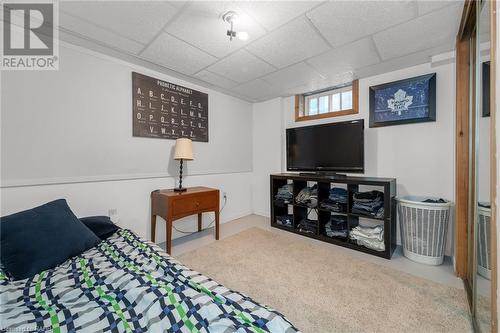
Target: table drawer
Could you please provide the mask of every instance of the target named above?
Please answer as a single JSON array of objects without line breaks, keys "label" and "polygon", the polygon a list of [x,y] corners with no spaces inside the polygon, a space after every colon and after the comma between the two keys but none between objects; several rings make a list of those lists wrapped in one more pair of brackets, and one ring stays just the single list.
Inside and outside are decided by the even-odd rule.
[{"label": "table drawer", "polygon": [[188,196],[184,198],[175,200],[172,203],[172,215],[175,216],[206,209],[215,208],[218,200],[216,193],[208,195],[206,194],[202,195],[198,195]]}]

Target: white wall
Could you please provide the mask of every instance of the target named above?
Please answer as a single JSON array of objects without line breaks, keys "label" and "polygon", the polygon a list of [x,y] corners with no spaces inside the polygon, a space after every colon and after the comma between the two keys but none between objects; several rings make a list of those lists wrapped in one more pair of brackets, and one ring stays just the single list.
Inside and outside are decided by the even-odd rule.
[{"label": "white wall", "polygon": [[[107,215],[110,208],[117,209],[119,216],[119,225],[124,228],[131,229],[143,237],[150,239],[150,191],[161,188],[172,188],[174,184],[174,179],[170,177],[158,178],[63,184],[1,188],[1,216],[33,207],[60,198],[65,198],[74,212],[79,217],[97,215]],[[216,175],[190,176],[186,178],[185,186],[195,186],[200,185],[218,188],[228,193],[228,202],[221,215],[221,223],[251,214],[251,187],[249,181],[252,173],[227,173]],[[180,230],[189,231],[196,231],[196,219],[192,217],[178,221],[173,225]],[[165,224],[162,219],[158,217],[157,228],[157,242],[163,242],[165,238]],[[209,224],[213,218],[213,213],[205,213],[203,222],[205,226]],[[173,238],[183,236],[174,230]]]},{"label": "white wall", "polygon": [[[363,79],[359,83],[359,114],[348,116],[296,123],[294,119],[294,97],[284,98],[282,102],[283,122],[283,127],[286,128],[341,121],[361,118],[365,119],[365,176],[393,177],[397,179],[397,196],[412,195],[432,195],[454,201],[455,194],[454,180],[455,160],[454,132],[455,128],[455,64],[448,64],[433,68],[429,64],[425,64]],[[436,72],[437,114],[437,122],[432,122],[376,128],[368,128],[369,120],[369,87],[375,85],[426,74]],[[285,141],[282,136],[280,149],[270,153],[271,145],[265,150],[254,147],[253,162],[273,156],[281,156],[282,171],[285,171]],[[452,254],[452,227],[450,224],[446,254]],[[279,117],[264,118],[261,122],[277,121]],[[258,127],[260,123],[254,123],[254,136]],[[273,128],[280,128],[277,123]],[[269,208],[265,215],[269,216]],[[276,102],[272,107],[278,107]],[[286,132],[282,131],[283,137]],[[263,196],[268,194],[263,192]]]},{"label": "white wall", "polygon": [[209,143],[194,142],[196,160],[187,164],[187,170],[192,174],[247,172],[252,170],[251,143],[251,104],[236,98],[183,81],[78,47],[71,47],[67,44],[60,49],[60,71],[9,71],[2,73],[2,134],[2,185],[11,185],[95,179],[126,178],[141,176],[164,176],[176,174],[177,164],[172,162],[171,153],[175,140],[132,137],[132,71],[169,81],[208,93],[209,99]]},{"label": "white wall", "polygon": [[[169,140],[132,137],[131,72],[135,71],[205,92],[209,94],[209,143],[194,143],[195,160],[187,162],[187,175],[184,185],[203,185],[216,187],[228,194],[228,204],[220,216],[223,222],[251,213],[252,139],[252,105],[248,102],[88,50],[62,43],[60,53],[60,69],[56,72],[3,72],[1,76],[1,158],[2,179],[0,216],[32,207],[57,198],[66,198],[78,216],[108,214],[108,209],[118,209],[121,225],[149,238],[149,195],[152,190],[173,187],[179,164],[171,160],[171,151],[175,141]],[[189,218],[175,225],[181,230],[195,230],[195,218]],[[159,242],[164,240],[164,223],[159,223]],[[212,217],[207,215],[204,222],[209,223]]]},{"label": "white wall", "polygon": [[253,209],[254,213],[265,216],[269,216],[270,206],[270,180],[269,175],[273,173],[279,173],[281,170],[281,141],[283,131],[282,108],[282,98],[277,98],[272,100],[260,103],[255,103],[253,106],[252,118],[253,136],[253,160],[252,189]]}]

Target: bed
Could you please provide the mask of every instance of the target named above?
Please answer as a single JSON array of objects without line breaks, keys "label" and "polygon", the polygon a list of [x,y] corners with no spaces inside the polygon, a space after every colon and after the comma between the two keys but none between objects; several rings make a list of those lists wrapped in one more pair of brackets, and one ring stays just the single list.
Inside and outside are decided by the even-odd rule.
[{"label": "bed", "polygon": [[209,278],[184,266],[161,250],[157,245],[143,240],[129,230],[120,229],[110,237],[78,256],[74,257],[55,267],[41,272],[32,277],[16,281],[10,280],[4,272],[0,270],[0,327],[1,331],[76,332],[268,332],[282,332],[291,333],[299,331],[282,315],[269,307],[257,303],[245,295],[228,289]]}]

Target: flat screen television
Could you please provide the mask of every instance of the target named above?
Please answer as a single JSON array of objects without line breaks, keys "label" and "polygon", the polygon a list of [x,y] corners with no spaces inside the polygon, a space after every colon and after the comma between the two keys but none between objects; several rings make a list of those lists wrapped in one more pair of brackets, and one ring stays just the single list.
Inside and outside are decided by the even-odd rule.
[{"label": "flat screen television", "polygon": [[364,172],[364,119],[358,120],[295,128],[286,129],[287,167],[287,171],[341,172],[345,172],[360,173]]}]

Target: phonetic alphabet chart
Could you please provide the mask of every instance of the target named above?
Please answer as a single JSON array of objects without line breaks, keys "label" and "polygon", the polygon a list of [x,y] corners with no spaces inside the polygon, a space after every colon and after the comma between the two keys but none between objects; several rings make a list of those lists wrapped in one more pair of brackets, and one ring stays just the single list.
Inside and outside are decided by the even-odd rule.
[{"label": "phonetic alphabet chart", "polygon": [[133,136],[140,137],[162,138],[166,139],[189,138],[194,141],[208,142],[208,94],[134,72],[132,73],[133,119]]}]

